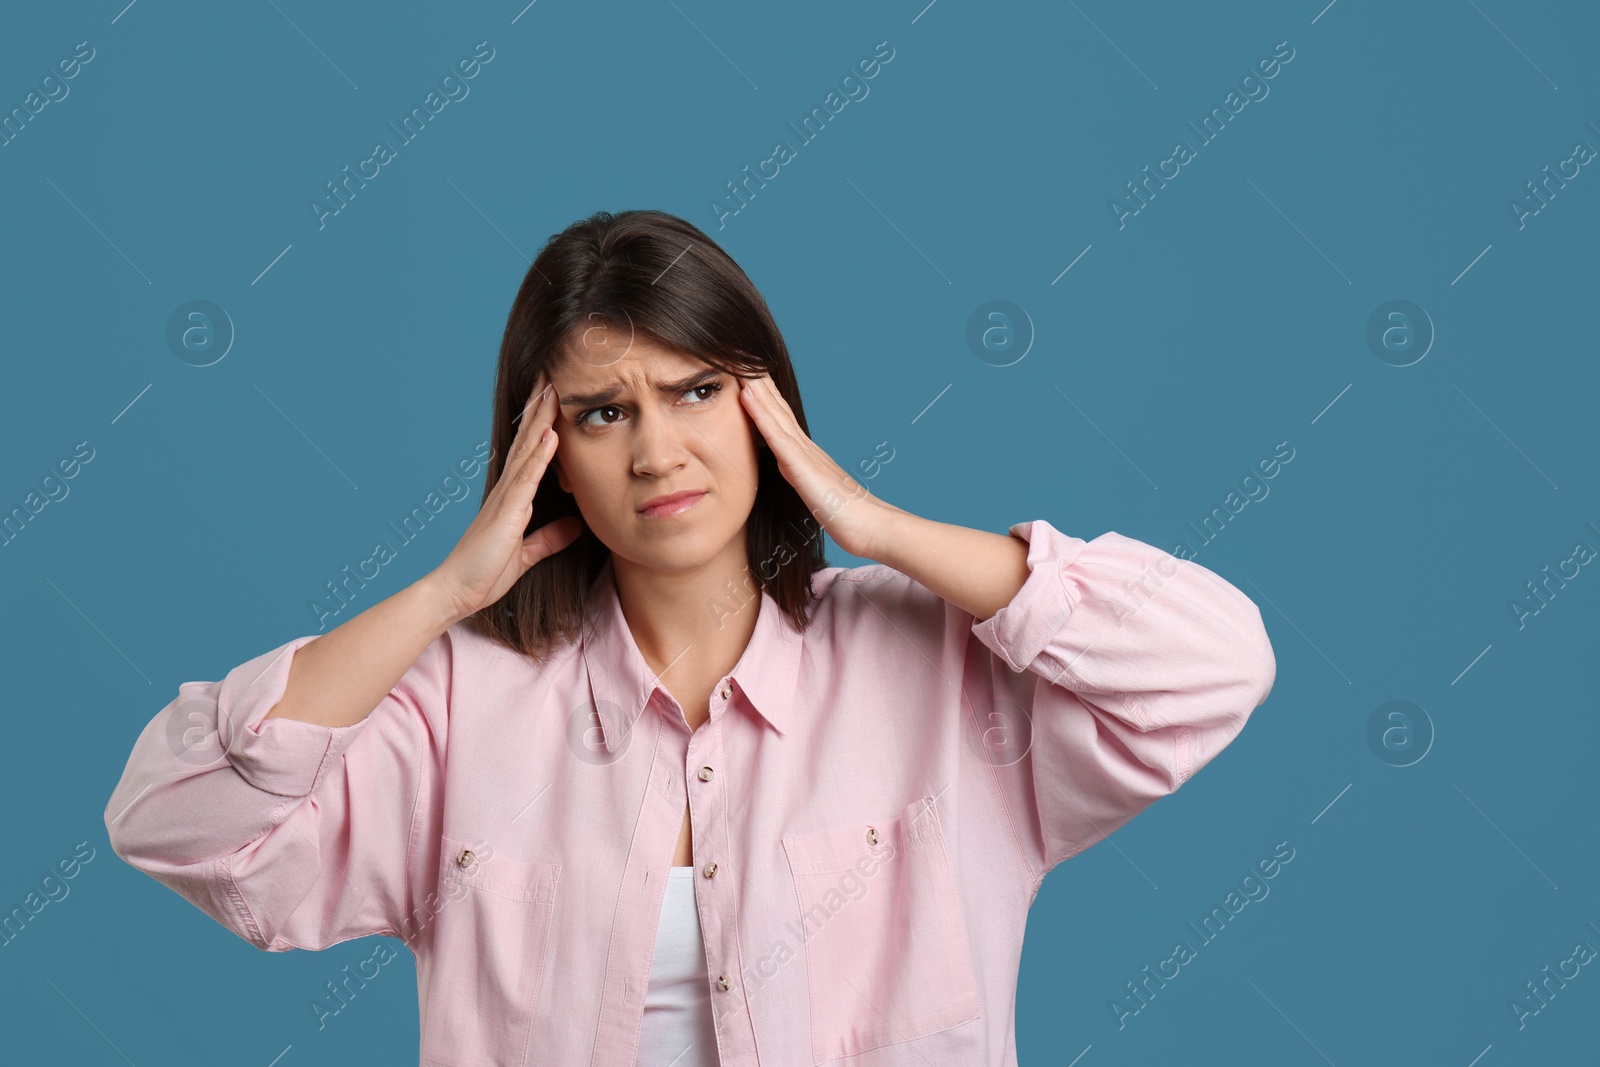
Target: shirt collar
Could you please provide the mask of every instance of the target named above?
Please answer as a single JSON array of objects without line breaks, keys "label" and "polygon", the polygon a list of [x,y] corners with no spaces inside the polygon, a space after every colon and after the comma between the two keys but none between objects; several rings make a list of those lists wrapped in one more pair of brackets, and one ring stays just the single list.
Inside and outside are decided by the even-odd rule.
[{"label": "shirt collar", "polygon": [[[612,561],[609,557],[589,590],[581,647],[598,721],[608,751],[622,745],[658,686],[668,696],[639,650],[621,610]],[[763,588],[753,635],[729,676],[757,714],[783,736],[791,726],[795,688],[804,636]]]}]

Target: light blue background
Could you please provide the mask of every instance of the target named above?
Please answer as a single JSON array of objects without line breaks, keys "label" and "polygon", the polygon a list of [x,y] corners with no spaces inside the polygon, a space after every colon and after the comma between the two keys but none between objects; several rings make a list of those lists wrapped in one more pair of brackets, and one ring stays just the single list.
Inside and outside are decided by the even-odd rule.
[{"label": "light blue background", "polygon": [[[1600,949],[1600,865],[1595,852],[1597,567],[1588,565],[1520,629],[1509,602],[1582,541],[1600,550],[1595,420],[1598,173],[1591,163],[1520,229],[1507,202],[1582,142],[1600,149],[1594,5],[1460,2],[1151,4],[804,3],[777,10],[725,2],[370,5],[113,3],[16,7],[0,18],[0,110],[10,110],[82,39],[96,56],[0,155],[5,225],[0,511],[16,507],[81,440],[95,456],[0,554],[7,626],[0,911],[15,908],[80,840],[96,857],[0,954],[6,1056],[34,1064],[415,1062],[415,973],[405,952],[320,1032],[307,1003],[376,939],[313,953],[262,954],[110,854],[102,812],[138,731],[189,679],[210,679],[294,635],[317,631],[307,603],[486,437],[495,354],[514,292],[544,238],[594,210],[652,206],[687,217],[724,245],[763,290],[793,351],[814,438],[845,466],[892,446],[872,491],[912,512],[994,531],[1040,516],[1084,539],[1112,530],[1171,549],[1281,440],[1295,456],[1196,558],[1260,604],[1278,655],[1277,687],[1234,744],[1179,792],[1048,877],[1031,914],[1016,1006],[1021,1063],[1521,1064],[1595,1062],[1600,974],[1591,964],[1521,1030],[1508,1002],[1582,940]],[[322,230],[306,204],[484,39],[496,58]],[[1283,40],[1295,58],[1122,229],[1107,204]],[[1296,858],[1122,1029],[1109,1004],[1282,840]],[[895,58],[723,229],[709,204],[884,39]],[[468,523],[482,477],[367,588],[368,607],[436,566]],[[196,298],[221,305],[237,333],[226,359],[197,369],[167,347],[168,316]],[[1423,360],[1395,368],[1367,346],[1368,317],[1395,298],[1424,308],[1437,335]],[[997,368],[967,346],[968,316],[992,298],[1023,307],[1034,333],[1025,359]],[[1424,708],[1436,735],[1420,763],[1395,768],[1367,744],[1374,709],[1399,698]]]}]

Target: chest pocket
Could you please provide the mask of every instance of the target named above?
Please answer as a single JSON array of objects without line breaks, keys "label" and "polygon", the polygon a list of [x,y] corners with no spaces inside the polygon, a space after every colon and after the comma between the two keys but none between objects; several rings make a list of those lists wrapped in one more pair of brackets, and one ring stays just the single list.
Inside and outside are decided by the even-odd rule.
[{"label": "chest pocket", "polygon": [[[441,838],[440,887],[436,910],[432,965],[422,1039],[422,1062],[430,1067],[463,1064],[523,1064],[548,959],[561,865],[501,855],[446,836]],[[499,1059],[492,1050],[503,1050]]]},{"label": "chest pocket", "polygon": [[978,1018],[981,1013],[965,922],[934,799],[922,798],[891,818],[782,837],[798,898],[809,992],[813,1064],[932,1034]]}]

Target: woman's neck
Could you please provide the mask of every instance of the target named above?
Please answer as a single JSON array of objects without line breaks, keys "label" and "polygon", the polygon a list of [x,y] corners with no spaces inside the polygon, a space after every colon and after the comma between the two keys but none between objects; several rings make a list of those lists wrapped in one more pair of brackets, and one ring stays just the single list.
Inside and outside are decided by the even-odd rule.
[{"label": "woman's neck", "polygon": [[713,561],[693,571],[666,572],[613,559],[613,574],[624,619],[645,662],[670,689],[674,679],[716,678],[732,669],[750,642],[761,607],[761,589],[741,554],[725,562]]}]

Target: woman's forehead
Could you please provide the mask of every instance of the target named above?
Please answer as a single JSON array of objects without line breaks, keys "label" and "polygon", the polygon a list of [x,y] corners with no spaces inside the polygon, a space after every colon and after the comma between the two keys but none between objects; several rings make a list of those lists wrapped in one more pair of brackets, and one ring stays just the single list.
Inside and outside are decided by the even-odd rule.
[{"label": "woman's forehead", "polygon": [[613,334],[606,338],[588,337],[588,344],[575,337],[549,372],[560,392],[564,383],[569,391],[612,382],[637,383],[679,379],[709,366],[704,361],[692,355],[637,336],[624,345],[610,344],[618,339]]}]

